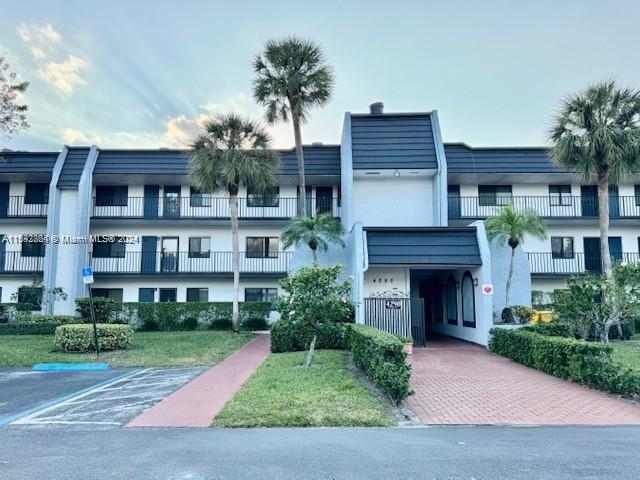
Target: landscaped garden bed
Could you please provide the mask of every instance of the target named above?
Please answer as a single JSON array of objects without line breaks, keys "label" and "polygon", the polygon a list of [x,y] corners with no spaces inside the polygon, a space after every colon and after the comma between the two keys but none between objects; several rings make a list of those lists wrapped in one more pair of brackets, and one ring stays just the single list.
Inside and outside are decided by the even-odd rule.
[{"label": "landscaped garden bed", "polygon": [[213,426],[236,427],[299,427],[322,426],[388,426],[394,424],[394,420],[383,405],[358,379],[353,371],[347,367],[348,353],[340,351],[323,350],[315,352],[312,365],[305,369],[306,352],[272,354],[214,420]]}]

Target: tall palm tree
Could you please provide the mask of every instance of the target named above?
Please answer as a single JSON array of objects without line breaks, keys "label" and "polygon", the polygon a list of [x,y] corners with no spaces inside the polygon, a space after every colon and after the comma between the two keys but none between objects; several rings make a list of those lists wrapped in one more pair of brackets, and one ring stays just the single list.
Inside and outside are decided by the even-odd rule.
[{"label": "tall palm tree", "polygon": [[485,222],[485,228],[489,238],[505,242],[511,247],[511,255],[505,295],[505,309],[508,309],[510,305],[510,293],[513,273],[515,253],[518,246],[524,243],[525,237],[528,235],[538,239],[542,239],[546,238],[546,231],[544,223],[535,210],[529,209],[519,211],[511,204],[507,204],[498,215],[488,218]]},{"label": "tall palm tree", "polygon": [[269,149],[270,141],[268,134],[259,124],[234,114],[217,115],[204,125],[204,132],[199,135],[193,144],[193,149],[190,153],[190,170],[193,183],[204,193],[213,193],[225,189],[229,195],[229,206],[232,236],[232,263],[234,292],[233,296],[232,325],[235,331],[239,331],[239,269],[240,261],[238,231],[238,194],[241,184],[258,193],[267,193],[272,189],[275,182],[275,171],[278,160],[274,152]]},{"label": "tall palm tree", "polygon": [[311,41],[292,36],[281,40],[271,40],[266,43],[263,53],[256,56],[253,62],[253,68],[256,75],[253,84],[253,95],[258,103],[266,107],[266,119],[271,124],[292,119],[299,175],[298,210],[301,215],[306,216],[306,186],[304,160],[304,154],[302,145],[301,124],[308,120],[310,108],[323,106],[331,97],[334,81],[332,68],[326,63],[325,55],[321,47]]},{"label": "tall palm tree", "polygon": [[564,100],[560,111],[554,119],[550,134],[553,145],[550,152],[551,159],[560,166],[581,175],[587,181],[597,180],[601,258],[605,275],[610,276],[612,271],[608,241],[609,221],[609,185],[623,182],[639,172],[640,164],[640,91],[617,87],[614,81],[607,81],[589,86],[586,90],[569,96]]},{"label": "tall palm tree", "polygon": [[299,216],[290,221],[283,230],[281,236],[284,248],[286,248],[303,243],[309,246],[312,252],[314,265],[318,265],[317,256],[317,250],[327,251],[329,243],[339,244],[344,247],[344,242],[341,237],[344,232],[340,221],[329,214],[320,214],[314,217]]}]

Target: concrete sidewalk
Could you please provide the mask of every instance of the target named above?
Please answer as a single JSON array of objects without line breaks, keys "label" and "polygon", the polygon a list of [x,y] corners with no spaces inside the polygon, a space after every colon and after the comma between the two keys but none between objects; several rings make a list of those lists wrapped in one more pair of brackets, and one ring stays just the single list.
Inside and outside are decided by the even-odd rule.
[{"label": "concrete sidewalk", "polygon": [[213,419],[268,356],[270,352],[270,335],[262,334],[257,336],[236,352],[134,419],[126,426],[131,427],[209,427]]}]

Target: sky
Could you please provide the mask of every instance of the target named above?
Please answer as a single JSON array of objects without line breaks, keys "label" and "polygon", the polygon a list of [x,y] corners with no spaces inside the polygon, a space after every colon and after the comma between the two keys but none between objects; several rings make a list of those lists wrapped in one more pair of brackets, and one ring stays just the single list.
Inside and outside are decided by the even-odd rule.
[{"label": "sky", "polygon": [[[135,148],[186,147],[212,114],[234,111],[261,121],[265,111],[251,98],[252,60],[267,40],[294,34],[321,43],[335,72],[336,84],[330,103],[313,112],[303,131],[303,142],[339,143],[344,112],[366,112],[370,103],[383,100],[387,112],[438,110],[442,134],[445,142],[464,142],[473,146],[546,146],[549,125],[563,97],[599,80],[614,79],[622,85],[640,89],[640,1],[545,1],[444,1],[272,1],[59,0],[0,0],[0,56],[5,56],[19,77],[32,83],[23,98],[29,106],[30,129],[1,144],[16,150],[59,150],[63,144],[96,144],[105,148]],[[275,148],[293,147],[293,130],[289,124],[269,126]]]}]

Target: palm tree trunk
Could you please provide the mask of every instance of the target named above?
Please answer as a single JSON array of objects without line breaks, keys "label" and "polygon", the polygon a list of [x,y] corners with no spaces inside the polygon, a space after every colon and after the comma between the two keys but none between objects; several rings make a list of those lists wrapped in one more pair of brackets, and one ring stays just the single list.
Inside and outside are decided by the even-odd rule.
[{"label": "palm tree trunk", "polygon": [[314,266],[316,266],[318,265],[317,254],[316,249],[312,248],[311,251],[312,251],[313,261]]},{"label": "palm tree trunk", "polygon": [[300,126],[300,119],[297,113],[292,114],[297,160],[298,164],[299,184],[298,213],[303,216],[307,216],[306,205],[306,181],[305,177],[304,154],[303,150]]},{"label": "palm tree trunk", "polygon": [[238,228],[238,199],[237,194],[231,194],[229,200],[232,237],[232,259],[233,281],[232,323],[232,326],[234,331],[238,332],[240,328],[239,321],[239,281],[240,259],[239,247]]},{"label": "palm tree trunk", "polygon": [[505,298],[505,308],[509,307],[510,299],[510,292],[512,280],[514,265],[515,253],[516,249],[512,248],[511,256],[506,287]]},{"label": "palm tree trunk", "polygon": [[608,277],[612,274],[612,265],[608,241],[609,233],[609,176],[608,172],[598,172],[598,192],[599,214],[600,245],[602,266],[604,274]]}]

